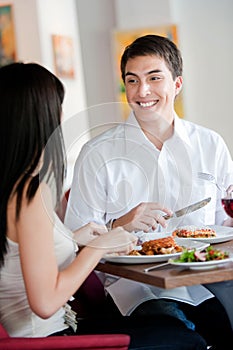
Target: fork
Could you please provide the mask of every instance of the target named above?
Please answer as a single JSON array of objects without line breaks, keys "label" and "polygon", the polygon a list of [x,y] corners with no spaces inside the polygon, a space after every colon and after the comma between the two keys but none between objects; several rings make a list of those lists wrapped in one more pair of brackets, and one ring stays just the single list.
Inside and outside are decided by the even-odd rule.
[{"label": "fork", "polygon": [[170,262],[165,262],[167,263],[164,263],[152,266],[148,268],[145,268],[144,271],[145,272],[147,273],[148,272],[158,268],[166,266],[170,264]]},{"label": "fork", "polygon": [[208,181],[216,185],[216,186],[220,191],[224,191],[227,192],[226,188],[222,185],[221,185],[217,182],[215,177],[211,174],[200,172],[198,172],[198,178],[204,180]]}]

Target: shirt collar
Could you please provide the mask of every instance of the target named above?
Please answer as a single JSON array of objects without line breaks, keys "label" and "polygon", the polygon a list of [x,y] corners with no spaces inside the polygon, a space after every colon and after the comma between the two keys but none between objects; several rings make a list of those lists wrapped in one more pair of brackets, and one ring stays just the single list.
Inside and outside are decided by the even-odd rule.
[{"label": "shirt collar", "polygon": [[133,112],[132,110],[128,118],[125,122],[125,136],[127,140],[137,140],[137,143],[143,144],[144,143],[148,143],[149,141],[143,132]]},{"label": "shirt collar", "polygon": [[175,112],[174,121],[174,135],[176,135],[178,137],[189,146],[191,146],[191,144],[187,129],[185,126],[185,121],[183,121],[180,117],[179,118]]},{"label": "shirt collar", "polygon": [[[125,131],[126,139],[133,140],[137,140],[138,142],[145,143],[149,142],[146,137],[144,133],[142,131],[132,110],[128,118],[125,122]],[[174,138],[174,137],[178,137],[189,146],[191,146],[190,140],[187,129],[186,129],[184,121],[175,113],[174,116],[174,133],[170,140]]]}]

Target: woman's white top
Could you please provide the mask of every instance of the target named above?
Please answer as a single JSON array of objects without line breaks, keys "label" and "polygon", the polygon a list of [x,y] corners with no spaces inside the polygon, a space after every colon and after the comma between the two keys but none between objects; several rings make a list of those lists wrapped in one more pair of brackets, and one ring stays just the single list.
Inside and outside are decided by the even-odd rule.
[{"label": "woman's white top", "polygon": [[[0,321],[11,337],[40,337],[47,336],[51,334],[65,329],[68,327],[64,320],[65,314],[65,310],[62,306],[54,315],[47,319],[43,319],[37,316],[31,309],[28,303],[20,261],[18,244],[8,239],[8,250],[5,256],[5,263],[3,267],[0,271]],[[76,245],[72,239],[72,232],[65,227],[55,214],[54,237],[55,253],[57,258],[57,262],[60,270],[61,270],[71,263],[75,256]]]}]

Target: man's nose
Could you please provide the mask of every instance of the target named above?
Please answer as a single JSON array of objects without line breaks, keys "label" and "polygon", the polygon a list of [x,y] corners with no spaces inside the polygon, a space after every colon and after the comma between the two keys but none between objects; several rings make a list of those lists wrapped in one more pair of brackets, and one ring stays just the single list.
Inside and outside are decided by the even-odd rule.
[{"label": "man's nose", "polygon": [[150,84],[146,83],[141,83],[139,89],[139,93],[140,97],[146,97],[146,96],[151,94],[150,88]]}]

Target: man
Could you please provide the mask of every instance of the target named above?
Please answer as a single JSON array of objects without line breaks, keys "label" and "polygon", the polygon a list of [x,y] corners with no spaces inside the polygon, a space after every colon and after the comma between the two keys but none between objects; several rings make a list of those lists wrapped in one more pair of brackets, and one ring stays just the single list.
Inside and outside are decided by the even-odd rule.
[{"label": "man", "polygon": [[[76,163],[70,197],[66,214],[65,223],[74,230],[91,220],[112,227],[123,226],[126,230],[136,232],[140,238],[145,236],[147,232],[166,230],[170,232],[173,228],[183,225],[233,225],[232,219],[228,218],[221,205],[221,194],[213,184],[198,178],[198,172],[210,173],[227,188],[233,181],[232,161],[228,150],[222,138],[215,132],[179,118],[174,111],[175,98],[182,89],[182,57],[175,44],[166,38],[154,35],[148,35],[137,39],[125,49],[121,61],[121,71],[126,90],[127,99],[132,111],[127,121],[89,141],[83,148]],[[202,286],[195,286],[167,291],[122,279],[111,281],[107,277],[106,287],[122,314],[128,315],[138,311],[152,313],[167,313],[180,319],[190,328],[196,327],[208,340],[221,348],[223,339],[219,336],[209,338],[199,321],[204,319],[205,310],[213,306],[216,311],[209,318],[217,317],[217,309],[222,307],[211,292]],[[210,196],[210,203],[197,211],[177,219],[170,219],[167,223],[163,217],[165,213],[171,215],[169,208],[173,211]],[[227,310],[233,324],[233,307]],[[219,284],[215,290],[216,294],[223,287]],[[176,299],[176,304],[171,303],[170,299]]]}]

